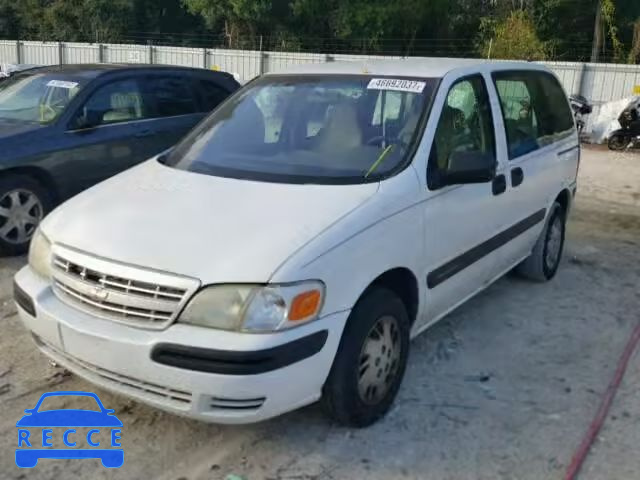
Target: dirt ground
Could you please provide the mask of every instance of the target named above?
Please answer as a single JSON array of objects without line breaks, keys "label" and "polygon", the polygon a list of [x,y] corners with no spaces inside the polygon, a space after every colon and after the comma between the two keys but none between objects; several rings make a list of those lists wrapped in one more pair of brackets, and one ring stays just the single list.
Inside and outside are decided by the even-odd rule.
[{"label": "dirt ground", "polygon": [[[315,405],[261,424],[239,427],[208,425],[168,415],[132,401],[99,391],[101,399],[123,422],[124,467],[109,471],[93,460],[42,460],[34,470],[19,470],[13,461],[18,436],[15,425],[25,408],[31,408],[43,392],[54,390],[94,390],[93,386],[49,365],[19,322],[11,298],[11,277],[26,259],[0,259],[0,479],[102,479],[111,478],[185,480],[242,478],[247,480],[428,479],[440,480],[559,479],[593,416],[635,322],[639,321],[640,289],[640,155],[584,150],[577,202],[569,226],[567,249],[558,277],[549,284],[535,284],[509,277],[501,280],[414,341],[405,380],[394,408],[385,420],[366,430],[349,430],[329,424]],[[640,353],[636,352],[607,422],[580,476],[585,480],[632,480],[640,478]]]}]

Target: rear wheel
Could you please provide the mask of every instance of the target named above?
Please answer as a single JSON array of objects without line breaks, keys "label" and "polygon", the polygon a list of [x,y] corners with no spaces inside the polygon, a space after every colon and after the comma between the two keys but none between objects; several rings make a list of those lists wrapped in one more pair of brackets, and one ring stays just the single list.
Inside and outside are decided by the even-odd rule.
[{"label": "rear wheel", "polygon": [[408,356],[410,324],[406,309],[401,299],[394,293],[386,288],[374,287],[355,306],[349,318],[331,371],[323,389],[322,403],[328,415],[341,424],[356,427],[364,427],[370,425],[385,415],[391,406],[399,389],[405,370]]},{"label": "rear wheel", "polygon": [[525,260],[516,268],[516,272],[522,276],[533,280],[542,282],[550,280],[554,277],[558,269],[561,259],[564,247],[565,235],[566,213],[561,205],[558,202],[554,203],[548,216],[546,225],[537,242],[530,256]]},{"label": "rear wheel", "polygon": [[608,147],[610,150],[619,151],[626,149],[630,142],[630,140],[627,136],[620,134],[614,134],[609,138],[608,143]]},{"label": "rear wheel", "polygon": [[30,177],[21,175],[13,175],[0,179],[0,254],[9,255],[18,255],[26,252],[30,241],[37,227],[51,207],[50,197],[40,183]]}]

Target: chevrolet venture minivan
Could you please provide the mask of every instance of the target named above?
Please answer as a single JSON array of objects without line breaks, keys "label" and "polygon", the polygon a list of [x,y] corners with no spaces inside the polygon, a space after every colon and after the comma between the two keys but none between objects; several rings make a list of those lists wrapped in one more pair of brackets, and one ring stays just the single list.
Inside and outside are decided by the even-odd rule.
[{"label": "chevrolet venture minivan", "polygon": [[513,268],[536,281],[552,280],[560,264],[567,218],[575,191],[580,152],[577,134],[566,95],[555,76],[543,66],[529,63],[447,59],[314,64],[260,77],[234,94],[174,148],[96,186],[60,206],[43,221],[30,246],[29,264],[15,276],[15,297],[21,317],[40,349],[55,361],[93,383],[173,413],[212,422],[231,423],[256,422],[320,400],[330,415],[342,424],[361,427],[373,423],[388,411],[401,384],[412,338]]}]

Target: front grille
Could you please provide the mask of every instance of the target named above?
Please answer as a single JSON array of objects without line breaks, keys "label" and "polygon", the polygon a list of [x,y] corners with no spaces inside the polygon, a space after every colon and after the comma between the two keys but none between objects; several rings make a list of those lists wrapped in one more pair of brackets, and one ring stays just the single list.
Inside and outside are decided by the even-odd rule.
[{"label": "front grille", "polygon": [[182,287],[150,282],[132,278],[126,278],[72,261],[56,254],[53,259],[53,285],[55,294],[66,303],[106,319],[142,328],[157,329],[166,328],[176,317],[190,296],[190,290],[181,278]]},{"label": "front grille", "polygon": [[191,393],[147,382],[117,373],[89,363],[72,356],[62,351],[35,335],[34,339],[39,347],[46,353],[54,357],[60,357],[61,361],[68,363],[68,367],[74,370],[80,375],[97,384],[104,384],[115,390],[123,390],[130,394],[146,397],[150,400],[166,404],[181,410],[189,410],[192,399]]}]

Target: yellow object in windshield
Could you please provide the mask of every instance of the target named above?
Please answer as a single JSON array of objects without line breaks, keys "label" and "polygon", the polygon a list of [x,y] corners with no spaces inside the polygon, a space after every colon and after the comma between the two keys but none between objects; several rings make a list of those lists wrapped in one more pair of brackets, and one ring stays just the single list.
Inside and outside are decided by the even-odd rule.
[{"label": "yellow object in windshield", "polygon": [[388,145],[383,151],[378,158],[372,165],[365,175],[365,178],[368,178],[370,174],[374,172],[375,170],[388,155],[393,149],[396,145]]}]

